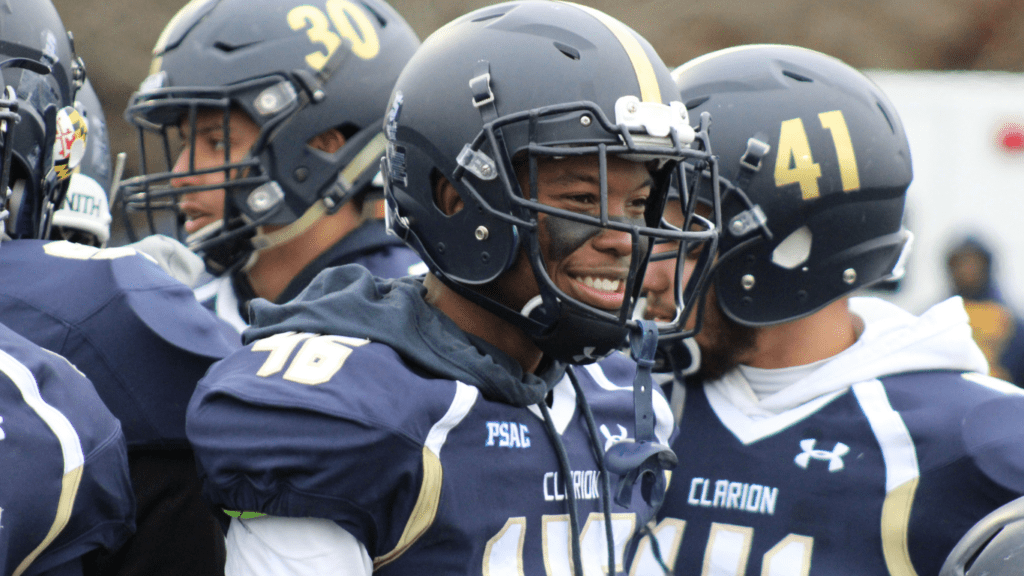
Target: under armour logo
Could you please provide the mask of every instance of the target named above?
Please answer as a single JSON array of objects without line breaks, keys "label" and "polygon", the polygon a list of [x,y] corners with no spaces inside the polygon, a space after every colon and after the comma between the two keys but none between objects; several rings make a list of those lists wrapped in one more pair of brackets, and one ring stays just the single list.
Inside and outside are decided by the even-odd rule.
[{"label": "under armour logo", "polygon": [[829,461],[829,472],[836,472],[844,468],[842,457],[849,453],[850,447],[838,441],[831,452],[823,450],[814,450],[817,440],[813,439],[804,439],[799,443],[804,452],[796,456],[794,460],[796,464],[802,468],[807,469],[812,458],[816,460]]},{"label": "under armour logo", "polygon": [[620,433],[617,436],[612,434],[606,425],[602,424],[599,429],[606,438],[604,449],[606,453],[612,445],[623,441],[628,440],[628,432],[626,428],[620,424],[617,425]]}]

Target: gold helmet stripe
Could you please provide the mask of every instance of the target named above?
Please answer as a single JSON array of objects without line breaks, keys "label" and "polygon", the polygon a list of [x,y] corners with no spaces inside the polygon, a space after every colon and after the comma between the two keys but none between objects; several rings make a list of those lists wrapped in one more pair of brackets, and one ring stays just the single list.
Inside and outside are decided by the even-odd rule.
[{"label": "gold helmet stripe", "polygon": [[654,70],[654,66],[641,44],[634,34],[626,25],[614,18],[598,10],[585,6],[569,2],[564,2],[574,6],[588,13],[607,27],[618,40],[627,54],[634,68],[641,91],[640,98],[642,102],[662,102],[662,98],[659,85]]}]

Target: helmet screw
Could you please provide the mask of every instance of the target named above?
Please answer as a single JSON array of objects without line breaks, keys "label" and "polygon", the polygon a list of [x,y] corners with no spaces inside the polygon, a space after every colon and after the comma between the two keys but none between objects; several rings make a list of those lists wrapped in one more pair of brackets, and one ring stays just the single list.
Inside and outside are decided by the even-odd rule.
[{"label": "helmet screw", "polygon": [[278,100],[275,94],[271,93],[263,93],[260,97],[259,107],[270,110],[275,109],[278,105]]},{"label": "helmet screw", "polygon": [[296,169],[294,173],[294,177],[297,182],[303,182],[307,179],[309,172],[307,168],[301,166]]},{"label": "helmet screw", "polygon": [[490,176],[490,175],[492,171],[491,167],[485,164],[479,167],[480,174],[485,177]]},{"label": "helmet screw", "polygon": [[855,270],[851,268],[844,270],[842,278],[844,283],[851,285],[857,280],[857,274]]},{"label": "helmet screw", "polygon": [[313,98],[314,102],[318,102],[322,101],[325,97],[325,94],[323,90],[322,90],[317,89],[313,94]]},{"label": "helmet screw", "polygon": [[744,222],[740,219],[736,219],[731,222],[730,227],[732,233],[736,235],[741,235],[745,230],[745,226]]},{"label": "helmet screw", "polygon": [[755,277],[750,274],[745,274],[741,279],[741,285],[743,289],[749,291],[754,287],[755,283]]},{"label": "helmet screw", "polygon": [[336,201],[332,198],[328,196],[323,198],[323,202],[326,208],[329,209],[333,209],[336,205]]},{"label": "helmet screw", "polygon": [[446,249],[446,247],[445,243],[441,242],[437,244],[437,250],[439,254],[444,254]]},{"label": "helmet screw", "polygon": [[582,126],[586,127],[591,125],[592,121],[589,115],[584,115],[580,117],[580,122]]},{"label": "helmet screw", "polygon": [[631,102],[627,106],[627,110],[630,114],[634,114],[637,112],[638,108],[636,104]]},{"label": "helmet screw", "polygon": [[489,230],[484,226],[478,226],[475,231],[475,238],[480,241],[486,240],[489,235]]},{"label": "helmet screw", "polygon": [[247,201],[249,207],[255,211],[260,212],[267,210],[273,205],[274,200],[266,189],[260,188],[254,190]]}]

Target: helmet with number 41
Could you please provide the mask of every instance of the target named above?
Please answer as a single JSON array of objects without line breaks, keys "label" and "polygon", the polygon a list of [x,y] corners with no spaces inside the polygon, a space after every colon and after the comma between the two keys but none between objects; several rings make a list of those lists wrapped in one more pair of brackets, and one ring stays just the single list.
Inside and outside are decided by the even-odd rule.
[{"label": "helmet with number 41", "polygon": [[722,231],[719,242],[719,257],[712,280],[721,308],[729,318],[743,325],[760,326],[786,322],[806,316],[859,288],[901,276],[912,235],[901,226],[906,195],[912,176],[909,145],[896,110],[881,90],[862,73],[833,57],[801,47],[777,45],[749,45],[717,51],[688,62],[672,72],[691,116],[710,111],[712,118],[710,132],[722,179]]}]

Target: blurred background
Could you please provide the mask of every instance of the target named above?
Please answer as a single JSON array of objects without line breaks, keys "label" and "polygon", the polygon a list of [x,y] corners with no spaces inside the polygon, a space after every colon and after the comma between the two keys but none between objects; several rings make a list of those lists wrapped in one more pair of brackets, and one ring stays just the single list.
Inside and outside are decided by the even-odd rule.
[{"label": "blurred background", "polygon": [[[772,0],[722,0],[700,3],[681,0],[587,0],[580,2],[611,14],[647,37],[671,68],[712,50],[745,43],[783,43],[801,45],[839,57],[873,77],[890,96],[904,120],[914,157],[915,179],[908,197],[907,224],[918,238],[904,279],[887,296],[917,313],[954,291],[947,275],[946,252],[968,234],[989,247],[992,276],[1013,308],[1024,308],[1024,225],[1020,219],[1024,181],[1024,0]],[[127,176],[136,168],[136,140],[121,116],[128,98],[147,74],[150,51],[165,23],[185,4],[185,0],[54,0],[67,28],[74,33],[77,47],[106,111],[113,152],[128,151]],[[395,0],[391,2],[422,37],[463,13],[491,3],[483,0]]]}]

